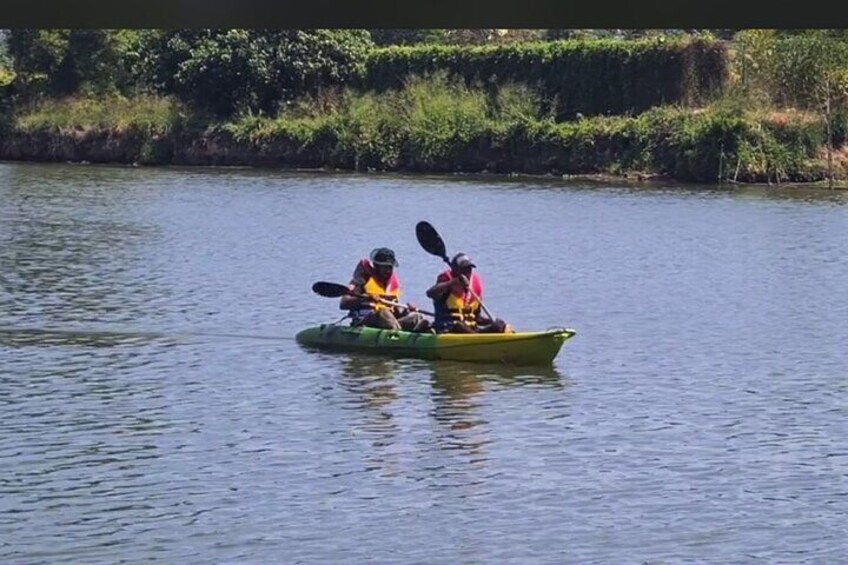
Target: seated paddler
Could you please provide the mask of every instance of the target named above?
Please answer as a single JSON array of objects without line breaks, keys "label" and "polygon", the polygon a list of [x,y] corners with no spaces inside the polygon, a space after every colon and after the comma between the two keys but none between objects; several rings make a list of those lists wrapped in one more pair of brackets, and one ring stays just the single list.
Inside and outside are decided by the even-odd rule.
[{"label": "seated paddler", "polygon": [[384,247],[373,249],[368,258],[360,259],[355,268],[349,287],[352,292],[361,296],[348,295],[341,298],[340,305],[341,309],[350,311],[353,326],[365,326],[383,329],[423,332],[430,331],[430,324],[412,303],[400,304],[400,282],[395,270],[399,265],[392,249]]},{"label": "seated paddler", "polygon": [[426,294],[433,300],[435,315],[434,329],[439,333],[513,333],[511,326],[500,319],[490,319],[481,308],[483,289],[482,278],[473,270],[477,267],[465,253],[459,253],[450,260],[450,268],[439,274],[434,285],[427,290]]}]

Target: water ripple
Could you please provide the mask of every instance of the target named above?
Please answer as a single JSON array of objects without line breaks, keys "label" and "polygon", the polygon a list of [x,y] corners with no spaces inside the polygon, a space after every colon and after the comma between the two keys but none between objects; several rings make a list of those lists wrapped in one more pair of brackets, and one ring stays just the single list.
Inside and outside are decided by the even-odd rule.
[{"label": "water ripple", "polygon": [[[667,187],[641,189],[520,180],[286,173],[273,171],[6,165],[0,167],[0,560],[5,563],[226,562],[376,562],[641,563],[714,562],[837,563],[847,554],[848,488],[846,315],[848,311],[845,198],[828,193]],[[306,352],[291,340],[298,329],[340,317],[337,303],[309,293],[314,280],[347,281],[357,260],[378,244],[395,247],[404,296],[425,305],[424,292],[444,265],[420,249],[411,230],[425,209],[452,251],[469,251],[486,281],[486,306],[524,330],[566,325],[579,329],[551,369],[534,369]],[[392,213],[392,229],[343,218],[373,218],[375,201]],[[488,221],[474,221],[468,210],[483,211]],[[451,207],[432,207],[450,193]]]}]

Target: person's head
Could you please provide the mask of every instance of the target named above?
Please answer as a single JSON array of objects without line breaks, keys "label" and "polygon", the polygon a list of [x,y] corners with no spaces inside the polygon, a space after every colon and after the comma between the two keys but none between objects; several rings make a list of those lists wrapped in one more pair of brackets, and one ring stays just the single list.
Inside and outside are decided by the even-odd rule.
[{"label": "person's head", "polygon": [[467,276],[471,276],[473,269],[477,267],[472,261],[469,256],[464,253],[458,253],[450,261],[451,270],[456,274],[461,274]]},{"label": "person's head", "polygon": [[372,250],[370,256],[370,260],[375,270],[380,277],[387,278],[392,274],[394,268],[398,266],[394,251],[391,249],[382,247]]}]

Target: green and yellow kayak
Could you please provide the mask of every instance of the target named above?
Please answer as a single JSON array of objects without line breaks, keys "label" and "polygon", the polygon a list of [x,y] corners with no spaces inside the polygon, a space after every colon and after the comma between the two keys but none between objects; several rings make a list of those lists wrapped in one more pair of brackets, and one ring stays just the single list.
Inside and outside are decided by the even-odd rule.
[{"label": "green and yellow kayak", "polygon": [[447,360],[513,364],[518,365],[550,365],[566,340],[574,336],[576,332],[572,329],[560,328],[545,331],[504,334],[441,334],[417,333],[331,324],[323,324],[299,332],[296,336],[296,341],[304,346],[332,350],[367,352],[435,360]]}]

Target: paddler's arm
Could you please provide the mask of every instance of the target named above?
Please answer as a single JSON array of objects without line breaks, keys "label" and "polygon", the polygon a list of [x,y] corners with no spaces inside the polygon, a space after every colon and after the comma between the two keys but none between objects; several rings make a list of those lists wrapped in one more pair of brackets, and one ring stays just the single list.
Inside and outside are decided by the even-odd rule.
[{"label": "paddler's arm", "polygon": [[[364,290],[364,286],[366,282],[366,274],[361,261],[356,266],[348,286],[350,291],[359,294],[365,294]],[[351,295],[345,295],[340,300],[340,309],[345,310],[354,310],[366,307],[370,304],[370,301]]]},{"label": "paddler's arm", "polygon": [[426,292],[426,296],[432,299],[437,299],[439,298],[448,292],[452,281],[447,281],[445,282],[437,283],[430,287]]},{"label": "paddler's arm", "polygon": [[[436,283],[425,292],[427,296],[432,299],[436,299],[440,298],[452,290],[455,286],[457,289],[467,285],[467,279],[462,275],[459,277],[450,279]],[[456,285],[462,285],[457,287]]]},{"label": "paddler's arm", "polygon": [[[345,310],[355,310],[374,304],[370,300],[350,295],[346,295],[340,298],[340,309]],[[363,289],[352,284],[349,287],[351,291],[360,294],[364,294]]]}]

